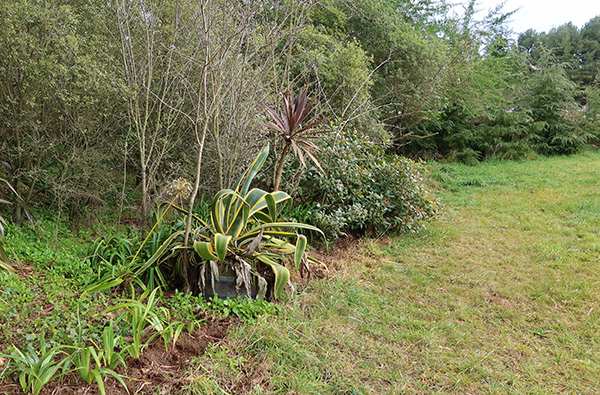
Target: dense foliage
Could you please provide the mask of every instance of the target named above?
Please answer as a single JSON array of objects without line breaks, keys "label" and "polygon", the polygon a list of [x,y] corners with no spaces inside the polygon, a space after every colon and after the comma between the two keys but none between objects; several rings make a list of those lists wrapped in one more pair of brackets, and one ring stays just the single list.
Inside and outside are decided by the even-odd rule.
[{"label": "dense foliage", "polygon": [[540,32],[530,29],[520,34],[517,40],[521,49],[530,55],[533,62],[544,62],[545,51],[551,50],[557,63],[564,65],[567,74],[572,81],[580,87],[591,86],[597,80],[600,69],[600,16],[594,16],[583,27],[579,28],[571,23],[567,23],[552,29],[548,32]]},{"label": "dense foliage", "polygon": [[[279,311],[268,302],[201,300],[192,295],[215,285],[225,270],[235,278],[235,295],[279,298],[290,281],[292,267],[303,274],[321,263],[307,256],[307,236],[291,230],[333,238],[346,234],[375,234],[416,231],[441,209],[426,183],[424,157],[476,163],[487,158],[518,159],[539,155],[571,154],[600,144],[600,16],[594,17],[581,29],[569,23],[545,33],[530,30],[513,39],[502,4],[478,19],[476,0],[455,6],[444,0],[270,0],[250,1],[228,0],[13,0],[0,2],[0,266],[2,335],[16,345],[0,354],[0,378],[13,377],[26,393],[38,394],[53,379],[76,373],[86,385],[95,382],[103,395],[105,378],[112,375],[123,387],[125,378],[115,371],[129,359],[137,359],[154,338],[160,338],[168,351],[185,329],[192,333],[201,312],[249,319]],[[160,293],[168,287],[185,289],[170,299]],[[278,219],[286,202],[290,205],[286,222]],[[254,177],[261,178],[263,190],[255,187]],[[34,321],[22,334],[22,321]],[[93,233],[86,227],[95,221],[98,228]]]},{"label": "dense foliage", "polygon": [[[433,217],[441,207],[439,201],[432,196],[424,180],[426,169],[423,163],[385,152],[390,142],[372,140],[356,131],[336,130],[321,141],[322,148],[320,153],[322,170],[313,166],[300,174],[290,183],[299,199],[305,203],[303,216],[311,219],[329,235],[334,237],[348,233],[363,234],[367,232],[397,232],[416,231],[422,226],[422,222]],[[288,168],[290,174],[296,166],[291,162]]]},{"label": "dense foliage", "polygon": [[[231,0],[178,2],[129,0],[52,2],[17,0],[1,4],[0,81],[0,177],[12,185],[24,203],[0,209],[19,224],[26,218],[24,208],[34,202],[56,208],[74,218],[89,213],[88,208],[116,207],[121,215],[136,215],[143,225],[154,203],[161,200],[168,181],[182,176],[193,182],[192,202],[202,192],[213,193],[231,184],[265,142],[266,107],[276,104],[279,92],[297,92],[302,86],[315,101],[316,113],[373,138],[391,137],[399,153],[414,155],[433,154],[469,161],[490,157],[520,158],[534,154],[570,153],[597,143],[597,107],[593,104],[598,63],[598,17],[580,29],[568,23],[547,33],[524,32],[515,43],[505,22],[511,14],[499,7],[478,19],[476,0],[457,7],[442,1],[365,1],[329,0],[317,2],[276,1],[240,2]],[[271,145],[280,154],[284,146]]]}]

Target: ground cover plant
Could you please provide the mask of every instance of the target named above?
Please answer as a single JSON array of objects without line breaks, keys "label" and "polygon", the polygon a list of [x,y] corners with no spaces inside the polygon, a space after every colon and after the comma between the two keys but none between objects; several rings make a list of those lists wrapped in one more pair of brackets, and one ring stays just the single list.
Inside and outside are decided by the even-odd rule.
[{"label": "ground cover plant", "polygon": [[[208,344],[225,336],[227,327],[237,321],[252,320],[263,314],[277,314],[278,308],[267,302],[205,300],[191,295],[167,294],[158,288],[136,287],[111,294],[105,292],[83,293],[98,277],[86,253],[105,243],[90,243],[89,231],[71,231],[69,224],[51,221],[51,213],[38,212],[35,230],[17,226],[7,221],[7,234],[12,270],[0,270],[0,368],[0,394],[71,393],[75,389],[98,394],[146,393],[144,387],[183,388],[185,380],[179,379],[191,359],[201,354]],[[117,244],[109,243],[107,258],[119,265],[126,265],[131,257],[125,253],[130,247],[125,229],[103,229],[120,235],[99,240],[120,240]]]}]

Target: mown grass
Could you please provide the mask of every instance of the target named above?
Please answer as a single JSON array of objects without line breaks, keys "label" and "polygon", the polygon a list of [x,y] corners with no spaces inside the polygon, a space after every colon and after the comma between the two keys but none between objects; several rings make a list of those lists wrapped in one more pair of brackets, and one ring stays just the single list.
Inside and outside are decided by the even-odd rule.
[{"label": "mown grass", "polygon": [[278,317],[267,317],[233,331],[228,341],[200,358],[191,374],[190,394],[250,393],[295,394],[458,394],[591,394],[600,392],[600,195],[598,191],[600,156],[597,152],[567,157],[557,157],[521,162],[484,163],[472,168],[455,164],[435,165],[432,173],[447,208],[444,214],[421,233],[363,242],[359,250],[341,257],[336,270],[326,278],[310,282],[299,296],[286,303]]}]

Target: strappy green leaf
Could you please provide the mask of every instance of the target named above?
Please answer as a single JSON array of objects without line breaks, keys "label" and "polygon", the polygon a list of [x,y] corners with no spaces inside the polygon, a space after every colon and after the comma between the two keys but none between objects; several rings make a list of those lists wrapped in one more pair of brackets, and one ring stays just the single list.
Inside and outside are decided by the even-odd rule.
[{"label": "strappy green leaf", "polygon": [[204,260],[209,261],[213,260],[214,261],[219,260],[219,258],[215,252],[213,248],[211,243],[209,242],[196,241],[194,244],[194,249],[200,256]]},{"label": "strappy green leaf", "polygon": [[279,298],[282,294],[284,289],[290,278],[290,274],[289,270],[275,261],[267,254],[256,254],[255,256],[258,260],[267,265],[272,269],[275,276],[274,293],[275,298]]},{"label": "strappy green leaf", "polygon": [[217,233],[214,238],[214,242],[216,253],[220,262],[224,261],[226,256],[228,247],[232,237],[231,235],[225,235]]},{"label": "strappy green leaf", "polygon": [[298,238],[296,243],[296,247],[294,255],[294,262],[297,270],[300,266],[302,259],[304,256],[307,244],[307,241],[306,236],[302,235],[298,235]]}]

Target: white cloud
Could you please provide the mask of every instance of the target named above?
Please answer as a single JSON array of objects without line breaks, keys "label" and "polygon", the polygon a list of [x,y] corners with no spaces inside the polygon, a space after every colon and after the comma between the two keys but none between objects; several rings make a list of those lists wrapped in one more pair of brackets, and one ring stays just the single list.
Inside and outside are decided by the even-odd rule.
[{"label": "white cloud", "polygon": [[[531,28],[540,31],[548,31],[552,28],[566,23],[571,22],[576,26],[581,27],[587,22],[594,17],[600,15],[600,0],[508,0],[504,8],[505,11],[511,11],[520,7],[520,8],[513,16],[510,25],[515,32],[519,33]],[[478,8],[486,10],[493,8],[502,1],[495,0],[479,0],[478,4]]]}]

